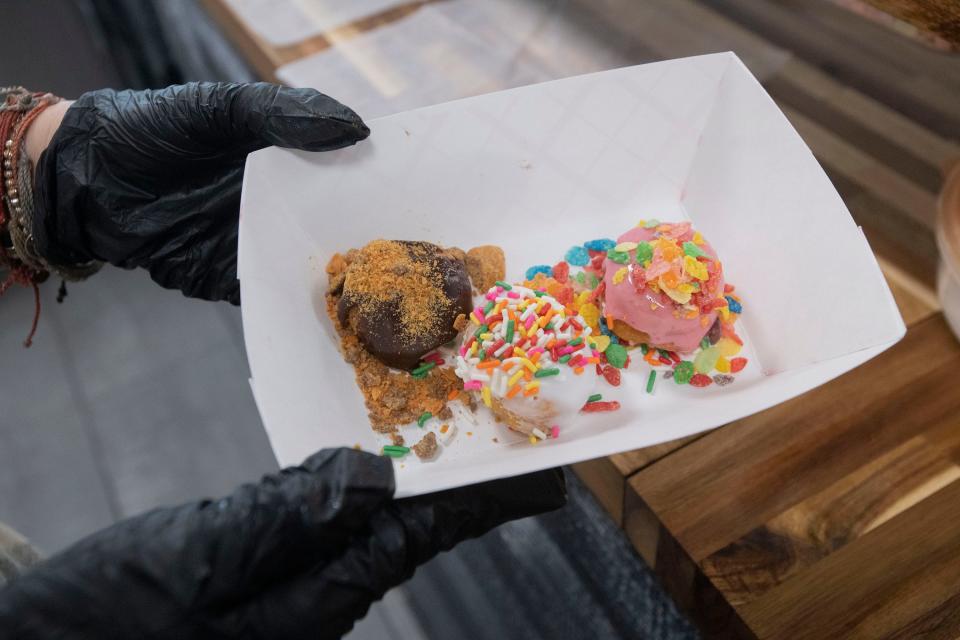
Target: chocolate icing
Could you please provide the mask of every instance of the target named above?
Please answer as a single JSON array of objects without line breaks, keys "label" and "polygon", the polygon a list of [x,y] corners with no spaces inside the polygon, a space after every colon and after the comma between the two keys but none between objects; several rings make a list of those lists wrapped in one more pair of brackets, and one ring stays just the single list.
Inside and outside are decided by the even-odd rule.
[{"label": "chocolate icing", "polygon": [[[405,331],[401,307],[400,296],[384,300],[376,300],[345,287],[337,308],[338,321],[345,326],[350,326],[368,352],[387,365],[399,369],[410,370],[418,366],[423,355],[455,338],[458,332],[453,325],[459,314],[470,314],[472,301],[471,285],[465,264],[456,252],[425,242],[397,241],[407,248],[411,261],[425,263],[439,278],[445,304],[433,310],[435,320],[412,335],[409,330]],[[352,264],[350,268],[361,268]]]}]

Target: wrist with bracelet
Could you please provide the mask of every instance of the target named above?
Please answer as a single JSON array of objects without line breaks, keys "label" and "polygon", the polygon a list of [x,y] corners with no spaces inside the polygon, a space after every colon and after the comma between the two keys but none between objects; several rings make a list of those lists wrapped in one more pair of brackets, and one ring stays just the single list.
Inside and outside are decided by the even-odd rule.
[{"label": "wrist with bracelet", "polygon": [[[31,161],[24,151],[24,141],[29,127],[44,110],[62,99],[49,93],[31,92],[22,87],[0,87],[0,140],[3,146],[0,180],[2,195],[0,199],[0,286],[0,296],[15,284],[34,289],[35,311],[32,327],[24,345],[29,347],[36,331],[40,312],[39,286],[55,272],[64,281],[82,280],[99,270],[101,263],[93,262],[78,266],[62,267],[50,264],[38,251],[33,231],[35,209],[33,195],[33,169]],[[58,302],[65,296],[65,288],[62,283]]]}]

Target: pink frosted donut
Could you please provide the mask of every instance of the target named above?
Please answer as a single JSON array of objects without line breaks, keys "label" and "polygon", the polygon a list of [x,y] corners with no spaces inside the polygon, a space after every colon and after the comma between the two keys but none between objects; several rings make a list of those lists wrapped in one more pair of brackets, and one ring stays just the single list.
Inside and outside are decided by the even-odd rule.
[{"label": "pink frosted donut", "polygon": [[714,250],[688,222],[662,223],[652,227],[638,226],[619,236],[617,246],[609,252],[604,264],[605,300],[604,314],[611,329],[619,336],[632,342],[645,342],[653,347],[683,352],[695,350],[716,319],[719,309],[726,306],[722,266]]}]

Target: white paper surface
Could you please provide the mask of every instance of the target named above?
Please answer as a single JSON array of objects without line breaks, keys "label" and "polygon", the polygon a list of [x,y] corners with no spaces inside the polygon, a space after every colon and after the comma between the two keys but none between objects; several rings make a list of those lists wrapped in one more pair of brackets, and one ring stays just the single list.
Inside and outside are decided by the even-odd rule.
[{"label": "white paper surface", "polygon": [[374,15],[392,7],[404,4],[402,0],[225,0],[236,13],[262,37],[274,46],[290,45],[350,23],[358,19]]},{"label": "white paper surface", "polygon": [[[465,248],[490,242],[505,248],[509,277],[516,280],[530,264],[556,262],[568,247],[594,237],[615,237],[642,218],[693,219],[720,253],[729,278],[744,298],[747,367],[730,387],[699,389],[660,380],[652,397],[643,391],[649,368],[636,358],[619,388],[604,388],[604,398],[620,400],[622,411],[588,416],[561,429],[561,438],[533,446],[490,420],[488,413],[458,417],[458,435],[434,462],[422,463],[410,456],[397,464],[398,494],[411,495],[586,459],[677,438],[748,415],[821,384],[882,351],[901,337],[905,329],[871,253],[818,164],[765,93],[732,54],[718,54],[615,70],[456,101],[371,121],[372,138],[355,147],[321,155],[269,148],[249,156],[242,204],[240,258],[245,334],[258,406],[280,464],[295,464],[320,447],[361,445],[375,451],[381,443],[370,429],[353,373],[336,349],[336,335],[323,307],[324,266],[332,253],[363,245],[374,238],[419,239]],[[824,281],[823,273],[842,274],[842,282]],[[816,238],[809,247],[792,240]],[[804,267],[815,259],[823,270]]]}]

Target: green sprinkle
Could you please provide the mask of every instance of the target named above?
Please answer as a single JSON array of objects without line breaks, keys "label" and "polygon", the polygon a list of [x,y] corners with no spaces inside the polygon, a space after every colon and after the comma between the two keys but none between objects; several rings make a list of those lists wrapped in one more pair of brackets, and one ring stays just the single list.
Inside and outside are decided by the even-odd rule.
[{"label": "green sprinkle", "polygon": [[382,454],[389,457],[395,458],[399,458],[404,456],[411,450],[407,447],[403,446],[394,446],[392,445],[383,447]]},{"label": "green sprinkle", "polygon": [[509,319],[507,325],[505,340],[506,343],[512,343],[514,337],[515,327],[515,320]]},{"label": "green sprinkle", "polygon": [[700,344],[701,349],[706,349],[710,347],[710,343],[709,338],[705,336],[701,341]]},{"label": "green sprinkle", "polygon": [[645,355],[648,353],[649,349],[648,345],[644,343],[640,343],[640,347],[643,355]]},{"label": "green sprinkle", "polygon": [[707,255],[699,246],[694,243],[690,241],[687,241],[682,244],[684,252],[687,256],[695,257],[707,257]]},{"label": "green sprinkle", "polygon": [[489,329],[488,325],[484,324],[478,328],[474,335],[475,337],[479,339],[479,338],[482,334],[487,333]]},{"label": "green sprinkle", "polygon": [[416,379],[422,379],[427,377],[428,373],[429,372],[423,371],[425,372],[415,373],[411,373],[412,377]]},{"label": "green sprinkle", "polygon": [[501,287],[505,290],[508,291],[512,290],[512,286],[509,283],[499,280],[495,282],[496,285]]},{"label": "green sprinkle", "polygon": [[639,242],[636,249],[636,258],[638,263],[643,264],[647,261],[652,259],[653,255],[653,249],[651,244],[647,242]]},{"label": "green sprinkle", "polygon": [[689,383],[695,372],[693,363],[688,361],[683,361],[675,366],[673,379],[676,383],[681,385]]},{"label": "green sprinkle", "polygon": [[662,357],[667,359],[671,359],[670,357],[670,353],[667,351],[663,349],[658,349],[658,354]]},{"label": "green sprinkle", "polygon": [[385,445],[383,448],[384,451],[397,451],[402,453],[406,453],[410,451],[410,448],[402,445]]},{"label": "green sprinkle", "polygon": [[656,378],[656,370],[651,370],[647,382],[646,387],[646,391],[648,394],[652,394]]},{"label": "green sprinkle", "polygon": [[644,228],[654,228],[660,225],[661,224],[659,220],[655,219],[650,219],[649,221],[648,219],[644,225]]},{"label": "green sprinkle", "polygon": [[607,257],[611,260],[617,263],[622,264],[629,262],[629,254],[624,251],[619,251],[612,249],[607,252]]},{"label": "green sprinkle", "polygon": [[580,271],[576,274],[575,278],[578,283],[582,285],[586,285],[586,274],[584,271]]},{"label": "green sprinkle", "polygon": [[563,364],[566,364],[571,358],[572,354],[569,354],[562,356],[559,358],[559,362]]},{"label": "green sprinkle", "polygon": [[494,308],[495,304],[493,301],[488,301],[483,310],[484,314],[485,315],[486,315]]},{"label": "green sprinkle", "polygon": [[415,376],[422,374],[424,375],[436,366],[436,362],[424,362],[410,373]]},{"label": "green sprinkle", "polygon": [[622,345],[611,343],[604,352],[608,363],[616,368],[621,369],[625,367],[628,356],[626,349]]},{"label": "green sprinkle", "polygon": [[534,293],[536,297],[541,297],[547,294],[545,293],[547,292],[536,290],[535,290]]},{"label": "green sprinkle", "polygon": [[588,397],[587,402],[587,403],[596,402],[602,400],[602,394],[593,394]]},{"label": "green sprinkle", "polygon": [[417,419],[417,423],[420,428],[423,428],[425,423],[432,417],[432,412],[426,411]]},{"label": "green sprinkle", "polygon": [[558,368],[551,368],[549,369],[540,369],[535,372],[534,375],[535,378],[542,378],[557,375],[561,372]]},{"label": "green sprinkle", "polygon": [[568,346],[576,346],[580,345],[583,341],[582,337],[577,337],[577,338],[568,342]]}]

